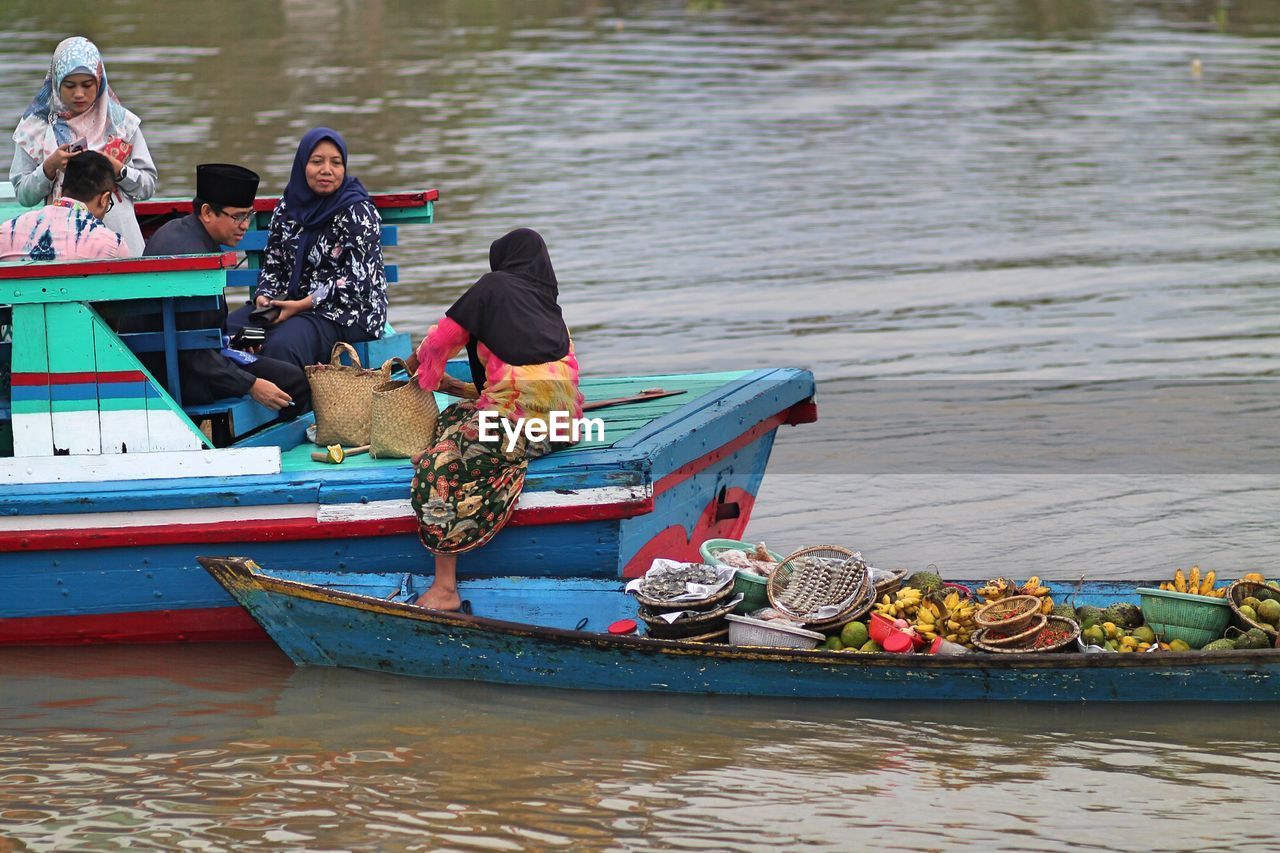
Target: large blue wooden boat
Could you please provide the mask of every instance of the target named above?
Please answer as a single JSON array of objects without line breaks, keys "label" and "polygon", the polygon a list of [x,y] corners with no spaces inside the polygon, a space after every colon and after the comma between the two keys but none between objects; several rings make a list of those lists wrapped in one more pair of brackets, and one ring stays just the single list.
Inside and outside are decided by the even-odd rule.
[{"label": "large blue wooden boat", "polygon": [[[235,254],[65,263],[0,264],[0,326],[12,327],[12,340],[0,340],[0,644],[65,644],[91,642],[266,641],[261,629],[196,563],[196,555],[211,549],[257,554],[279,567],[348,573],[425,570],[431,559],[418,541],[408,491],[412,471],[408,460],[353,457],[336,466],[315,461],[305,434],[310,415],[284,424],[248,398],[200,406],[183,405],[174,369],[165,385],[137,359],[138,353],[163,352],[172,367],[179,349],[221,346],[220,330],[176,330],[173,315],[257,280],[254,257],[266,240],[259,229],[245,236],[251,266],[240,269]],[[588,402],[630,397],[656,386],[679,394],[591,412],[604,420],[604,435],[534,461],[510,524],[490,544],[459,559],[459,571],[474,578],[508,573],[515,564],[528,576],[617,578],[639,572],[658,554],[693,557],[706,538],[739,536],[748,522],[778,426],[814,420],[814,377],[803,369],[764,369],[654,376],[591,377],[588,355],[582,388]],[[395,223],[431,222],[436,193],[429,191],[374,197],[384,220],[383,245],[395,245]],[[118,334],[103,320],[102,308],[142,302],[164,317],[163,332]],[[409,337],[388,327],[382,338],[359,347],[367,365],[410,352]],[[138,204],[145,232],[163,218],[183,212],[183,202]],[[265,225],[275,200],[258,200],[259,227]],[[465,361],[449,369],[466,380]]]},{"label": "large blue wooden boat", "polygon": [[[949,656],[901,655],[731,646],[608,634],[607,627],[616,620],[635,617],[635,601],[615,582],[589,578],[495,578],[463,581],[459,588],[472,605],[473,616],[427,610],[410,603],[428,579],[394,574],[353,577],[320,572],[264,571],[246,558],[201,558],[201,563],[257,619],[285,653],[299,666],[342,666],[409,676],[571,689],[847,699],[1070,701],[1074,702],[1269,701],[1280,699],[1280,650],[1130,654],[1041,653]],[[1133,598],[1134,581],[1084,584],[1076,601],[1100,604]]]}]

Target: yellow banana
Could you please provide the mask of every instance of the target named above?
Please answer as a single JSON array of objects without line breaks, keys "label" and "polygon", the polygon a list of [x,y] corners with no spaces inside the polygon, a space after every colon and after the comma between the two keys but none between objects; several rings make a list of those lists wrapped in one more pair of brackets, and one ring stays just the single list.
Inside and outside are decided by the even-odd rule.
[{"label": "yellow banana", "polygon": [[1187,586],[1185,572],[1180,568],[1176,570],[1174,578],[1174,589],[1178,592],[1186,592]]},{"label": "yellow banana", "polygon": [[1200,595],[1209,595],[1213,590],[1214,583],[1216,578],[1216,574],[1213,570],[1209,570],[1205,575],[1200,588]]},{"label": "yellow banana", "polygon": [[1199,589],[1201,572],[1199,566],[1196,565],[1191,568],[1187,582],[1187,593],[1196,594]]}]

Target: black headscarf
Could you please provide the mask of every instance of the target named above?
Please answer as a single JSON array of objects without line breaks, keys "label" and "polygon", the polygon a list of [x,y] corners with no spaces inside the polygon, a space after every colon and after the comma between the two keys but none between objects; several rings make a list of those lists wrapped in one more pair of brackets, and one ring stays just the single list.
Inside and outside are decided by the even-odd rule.
[{"label": "black headscarf", "polygon": [[446,315],[467,330],[472,337],[467,347],[473,379],[478,389],[485,387],[486,375],[476,349],[477,342],[481,342],[500,359],[511,365],[530,365],[558,361],[569,352],[569,334],[557,301],[558,285],[545,243],[538,233],[530,229],[517,229],[496,240],[490,247],[491,272],[483,276],[446,311]]}]

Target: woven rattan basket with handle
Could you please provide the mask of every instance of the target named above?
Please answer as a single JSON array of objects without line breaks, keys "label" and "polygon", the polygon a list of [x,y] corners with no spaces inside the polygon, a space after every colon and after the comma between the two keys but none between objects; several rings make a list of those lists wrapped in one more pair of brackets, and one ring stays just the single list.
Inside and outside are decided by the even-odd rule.
[{"label": "woven rattan basket with handle", "polygon": [[[372,391],[370,453],[376,458],[407,458],[434,445],[439,413],[434,394],[421,388],[414,373],[407,379],[390,379],[377,385]],[[407,370],[407,364],[396,356],[383,364],[382,371],[389,376],[395,363]]]},{"label": "woven rattan basket with handle", "polygon": [[[345,342],[339,342],[334,346],[329,364],[308,365],[305,370],[311,388],[316,424],[316,443],[320,445],[338,444],[352,446],[368,445],[370,441],[373,391],[375,387],[389,379],[389,367],[381,371],[363,368],[355,349]],[[353,365],[342,365],[342,354],[347,353]]]},{"label": "woven rattan basket with handle", "polygon": [[[787,556],[769,578],[767,588],[768,599],[774,608],[809,626],[842,624],[850,620],[860,610],[865,613],[875,601],[867,564],[857,553],[841,546],[825,545],[803,548]],[[834,605],[845,605],[836,615],[817,616],[819,609]]]}]

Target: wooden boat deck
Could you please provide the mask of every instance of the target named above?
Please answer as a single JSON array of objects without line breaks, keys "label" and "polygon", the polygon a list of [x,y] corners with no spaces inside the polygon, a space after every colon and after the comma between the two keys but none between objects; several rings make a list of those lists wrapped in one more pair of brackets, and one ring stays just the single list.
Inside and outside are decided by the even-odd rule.
[{"label": "wooden boat deck", "polygon": [[[611,448],[660,418],[670,415],[708,395],[713,395],[726,384],[746,377],[749,371],[728,371],[719,373],[662,375],[584,379],[581,388],[587,402],[635,396],[647,389],[660,387],[666,390],[684,390],[683,394],[587,412],[586,417],[599,418],[604,422],[604,439],[583,441],[572,447],[559,450],[544,463],[534,462],[541,467],[549,467],[551,462],[571,464],[575,455],[586,451]],[[350,457],[338,466],[312,460],[311,453],[318,449],[310,443],[303,442],[290,449],[281,449],[282,472],[295,472],[308,470],[407,467],[410,463],[404,459],[375,459],[367,454]],[[442,410],[456,399],[437,393],[436,402]]]}]

